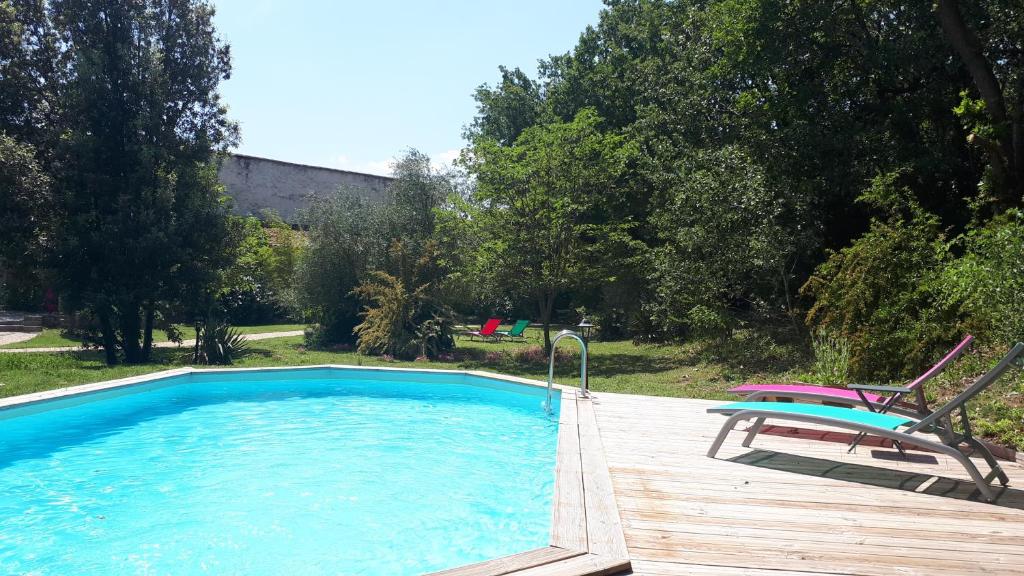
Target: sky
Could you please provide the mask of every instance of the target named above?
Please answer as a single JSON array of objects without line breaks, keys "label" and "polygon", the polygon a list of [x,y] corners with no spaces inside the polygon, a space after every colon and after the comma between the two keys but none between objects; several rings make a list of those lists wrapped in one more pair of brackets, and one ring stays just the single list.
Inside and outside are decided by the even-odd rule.
[{"label": "sky", "polygon": [[217,11],[215,21],[219,34],[232,48],[233,74],[220,88],[231,118],[241,123],[242,142],[235,152],[305,164],[387,175],[393,159],[409,147],[428,154],[440,165],[450,162],[464,145],[461,133],[477,111],[472,94],[481,83],[495,84],[499,78],[498,66],[518,67],[535,77],[538,60],[571,50],[586,26],[596,24],[603,4],[596,0],[213,0]]}]

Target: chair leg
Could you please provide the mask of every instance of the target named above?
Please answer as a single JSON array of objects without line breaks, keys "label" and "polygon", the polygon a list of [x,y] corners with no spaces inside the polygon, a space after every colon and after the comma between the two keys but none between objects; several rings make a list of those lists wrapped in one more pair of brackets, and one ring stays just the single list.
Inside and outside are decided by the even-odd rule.
[{"label": "chair leg", "polygon": [[1009,483],[1009,479],[994,456],[981,442],[973,438],[965,439],[965,442],[977,452],[979,452],[991,469],[991,473],[986,478],[994,477],[999,479],[1000,483],[1004,486]]},{"label": "chair leg", "polygon": [[996,495],[985,476],[981,475],[977,468],[971,460],[954,447],[948,454],[954,457],[967,470],[979,491],[987,501],[992,502],[996,501]]},{"label": "chair leg", "polygon": [[737,422],[746,418],[737,418],[738,413],[729,417],[723,425],[707,453],[707,457],[714,458],[728,435],[734,428]]},{"label": "chair leg", "polygon": [[766,419],[762,417],[756,419],[748,430],[745,438],[742,443],[742,447],[749,447],[755,437],[760,431]]}]

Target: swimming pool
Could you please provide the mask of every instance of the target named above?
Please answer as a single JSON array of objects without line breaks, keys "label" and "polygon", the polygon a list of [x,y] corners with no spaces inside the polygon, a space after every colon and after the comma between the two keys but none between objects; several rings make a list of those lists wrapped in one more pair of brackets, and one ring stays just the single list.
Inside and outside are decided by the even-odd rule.
[{"label": "swimming pool", "polygon": [[558,422],[542,409],[546,390],[469,374],[426,371],[318,368],[314,369],[194,372],[108,390],[5,409],[0,415],[0,573],[59,574],[418,574],[543,547],[549,542]]}]

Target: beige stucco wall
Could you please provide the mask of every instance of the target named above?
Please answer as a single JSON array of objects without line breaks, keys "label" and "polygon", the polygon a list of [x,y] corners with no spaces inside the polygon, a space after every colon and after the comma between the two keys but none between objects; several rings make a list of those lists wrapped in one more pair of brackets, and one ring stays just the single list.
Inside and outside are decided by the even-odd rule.
[{"label": "beige stucco wall", "polygon": [[349,189],[368,199],[379,199],[391,179],[379,176],[297,164],[243,155],[232,155],[224,160],[219,172],[219,179],[234,202],[233,211],[240,215],[257,215],[264,209],[273,209],[286,221],[295,223],[298,211],[306,206],[311,195],[324,195],[334,193],[340,188]]}]

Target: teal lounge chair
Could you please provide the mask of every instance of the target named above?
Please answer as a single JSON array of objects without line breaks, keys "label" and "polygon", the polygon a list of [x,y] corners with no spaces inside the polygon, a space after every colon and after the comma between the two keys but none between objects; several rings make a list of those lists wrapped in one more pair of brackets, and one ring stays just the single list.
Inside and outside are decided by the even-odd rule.
[{"label": "teal lounge chair", "polygon": [[522,319],[517,321],[511,329],[506,331],[500,330],[496,331],[495,334],[502,338],[508,338],[514,341],[518,339],[525,341],[524,331],[529,326],[530,322],[529,320]]},{"label": "teal lounge chair", "polygon": [[[964,391],[940,408],[918,419],[908,415],[897,415],[834,406],[780,402],[739,402],[708,409],[708,412],[726,414],[728,418],[706,455],[714,458],[728,435],[740,420],[755,420],[741,445],[748,447],[761,429],[766,419],[803,422],[840,428],[922,447],[954,458],[965,468],[981,493],[990,502],[997,498],[990,483],[996,477],[1004,487],[1010,481],[990,451],[972,435],[966,404],[1000,377],[1013,365],[1023,367],[1024,343],[1018,343],[995,366]],[[971,460],[960,449],[962,443],[983,457],[992,470],[984,477]],[[919,432],[934,432],[941,441],[937,442],[921,436]],[[954,412],[958,412],[959,432],[953,424]]]}]

